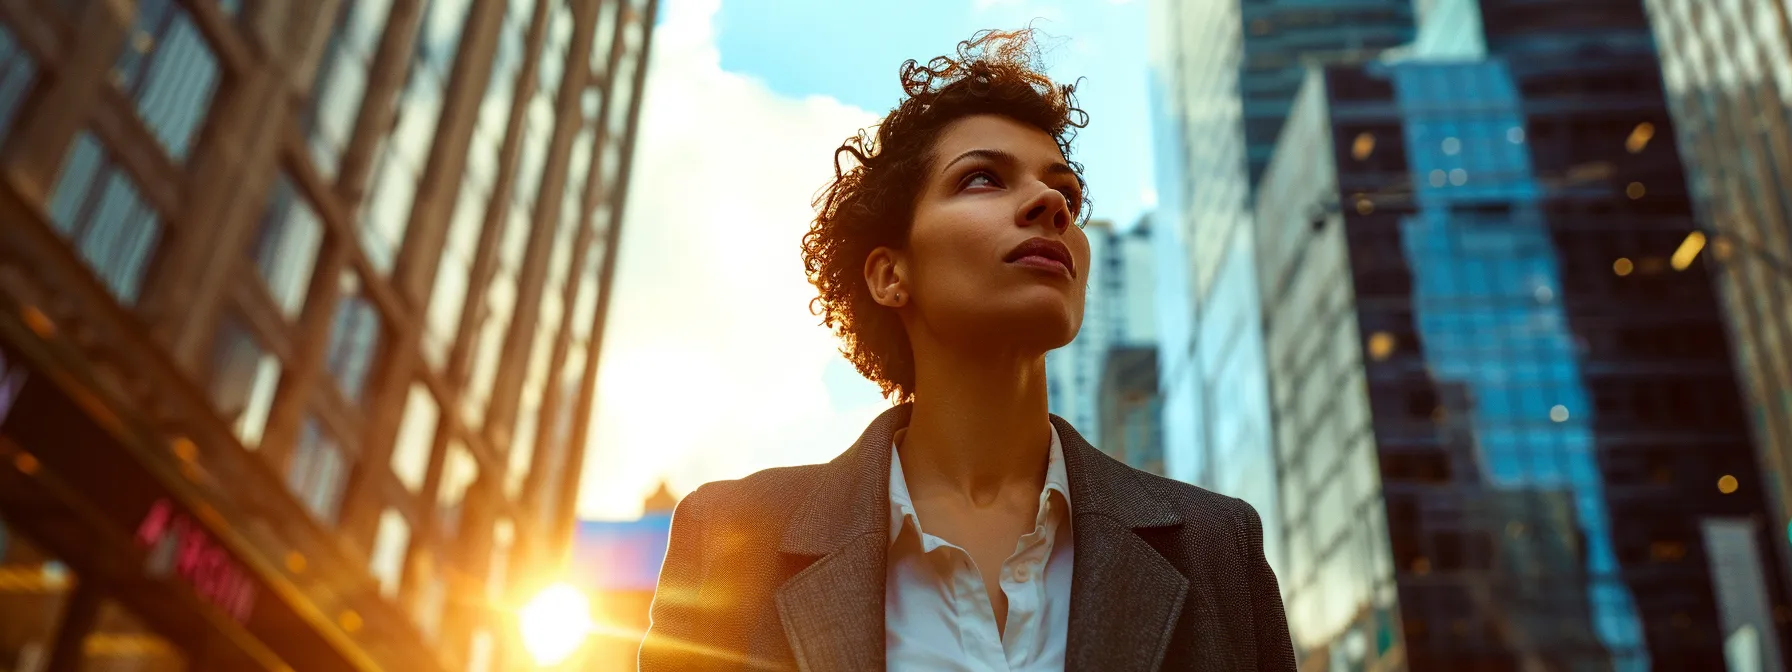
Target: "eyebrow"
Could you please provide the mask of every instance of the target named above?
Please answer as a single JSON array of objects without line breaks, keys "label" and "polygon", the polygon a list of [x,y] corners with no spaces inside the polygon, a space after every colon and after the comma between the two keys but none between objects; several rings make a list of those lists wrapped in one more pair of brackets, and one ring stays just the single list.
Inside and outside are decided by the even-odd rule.
[{"label": "eyebrow", "polygon": [[[955,165],[967,159],[979,158],[1010,166],[1017,165],[1021,162],[1016,155],[1003,150],[982,148],[983,149],[972,149],[962,153],[947,163],[942,167],[941,172],[947,172]],[[1066,163],[1061,161],[1053,163],[1046,168],[1046,174],[1051,175],[1059,174],[1076,175],[1075,171]]]}]

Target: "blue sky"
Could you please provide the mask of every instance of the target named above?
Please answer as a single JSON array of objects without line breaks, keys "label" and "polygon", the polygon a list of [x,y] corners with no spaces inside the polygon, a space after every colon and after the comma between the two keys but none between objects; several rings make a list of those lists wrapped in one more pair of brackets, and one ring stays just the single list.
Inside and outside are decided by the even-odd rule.
[{"label": "blue sky", "polygon": [[1141,193],[1152,184],[1146,95],[1145,0],[974,1],[918,0],[911,2],[876,2],[829,0],[725,0],[715,21],[722,69],[762,79],[773,92],[794,98],[821,94],[881,115],[897,104],[901,93],[897,78],[900,64],[910,58],[922,61],[950,52],[961,40],[984,28],[1013,29],[1030,23],[1047,36],[1045,57],[1051,75],[1060,82],[1081,79],[1078,99],[1091,116],[1091,126],[1080,134],[1074,152],[1090,174],[1097,215],[1129,226],[1142,211]]},{"label": "blue sky", "polygon": [[1146,101],[1145,0],[1005,0],[870,2],[859,0],[663,0],[655,32],[602,361],[592,440],[584,470],[579,513],[588,518],[629,519],[662,480],[680,494],[711,480],[737,478],[767,467],[827,461],[846,448],[888,403],[838,355],[838,343],[807,309],[814,290],[803,277],[798,244],[812,217],[811,198],[832,174],[831,156],[841,141],[884,115],[898,100],[897,72],[902,61],[946,54],[979,29],[1032,25],[1050,37],[1045,57],[1050,74],[1061,81],[1083,76],[1078,99],[1092,119],[1072,150],[1086,168],[1097,216],[1130,225],[1152,200]]}]

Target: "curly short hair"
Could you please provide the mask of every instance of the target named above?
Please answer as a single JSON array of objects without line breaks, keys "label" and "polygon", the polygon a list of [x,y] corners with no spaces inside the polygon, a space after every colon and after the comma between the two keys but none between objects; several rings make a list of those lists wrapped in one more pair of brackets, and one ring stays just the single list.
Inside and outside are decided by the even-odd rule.
[{"label": "curly short hair", "polygon": [[[915,393],[915,366],[907,332],[893,310],[875,302],[862,274],[867,256],[878,247],[902,248],[906,243],[926,173],[934,160],[934,140],[951,123],[972,115],[996,114],[1039,128],[1052,136],[1086,194],[1082,165],[1069,159],[1076,130],[1087,126],[1088,115],[1075,105],[1075,84],[1057,85],[1043,73],[1033,30],[982,31],[958,45],[956,56],[939,56],[923,65],[912,59],[903,64],[899,73],[905,96],[880,123],[849,138],[835,152],[836,174],[815,199],[817,215],[801,244],[807,277],[820,293],[809,306],[842,341],[842,354],[868,379],[878,384],[886,398],[909,401]],[[1089,214],[1087,196],[1073,205],[1081,224]],[[848,155],[852,165],[841,165]]]}]

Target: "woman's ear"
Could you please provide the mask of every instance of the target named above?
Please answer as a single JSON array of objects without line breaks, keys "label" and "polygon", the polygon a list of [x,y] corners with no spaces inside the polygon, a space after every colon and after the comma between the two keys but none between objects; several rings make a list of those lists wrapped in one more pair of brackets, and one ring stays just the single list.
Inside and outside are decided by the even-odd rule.
[{"label": "woman's ear", "polygon": [[901,252],[887,247],[878,247],[867,256],[864,271],[864,278],[873,299],[879,304],[894,308],[904,306],[911,297],[906,285],[906,261]]}]

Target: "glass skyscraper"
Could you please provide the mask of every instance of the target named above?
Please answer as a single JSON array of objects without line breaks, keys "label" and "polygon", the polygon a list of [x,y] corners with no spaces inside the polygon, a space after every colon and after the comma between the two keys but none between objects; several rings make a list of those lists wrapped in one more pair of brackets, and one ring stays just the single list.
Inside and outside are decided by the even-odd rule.
[{"label": "glass skyscraper", "polygon": [[653,19],[656,0],[17,0],[0,4],[0,624],[0,669],[510,670],[522,661],[512,633],[514,599],[557,570],[567,551]]},{"label": "glass skyscraper", "polygon": [[1252,197],[1299,86],[1306,62],[1359,62],[1412,39],[1412,0],[1227,0],[1212,2],[1157,1],[1152,8],[1152,92],[1158,109],[1158,216],[1153,231],[1158,249],[1160,344],[1158,360],[1162,410],[1164,464],[1168,475],[1247,500],[1260,511],[1270,529],[1265,544],[1271,563],[1279,567],[1284,555],[1277,525],[1276,481],[1254,236]]},{"label": "glass skyscraper", "polygon": [[1787,593],[1775,568],[1783,551],[1755,461],[1710,270],[1685,243],[1697,229],[1674,145],[1633,141],[1637,127],[1671,128],[1639,3],[1485,2],[1431,3],[1429,17],[1470,17],[1483,25],[1487,55],[1406,50],[1407,60],[1313,70],[1258,194],[1259,251],[1288,561],[1281,576],[1297,645],[1307,659],[1355,669],[1717,669],[1738,655],[1777,670],[1786,635]]},{"label": "glass skyscraper", "polygon": [[[1709,2],[1702,0],[1648,0],[1647,5],[1661,54],[1662,72],[1677,137],[1688,165],[1692,197],[1700,218],[1715,235],[1709,252],[1721,262],[1720,287],[1738,360],[1746,381],[1744,398],[1778,515],[1775,522],[1792,530],[1792,424],[1792,310],[1792,232],[1792,74],[1792,40],[1785,3],[1760,0]],[[1639,144],[1667,131],[1651,128]]]}]

